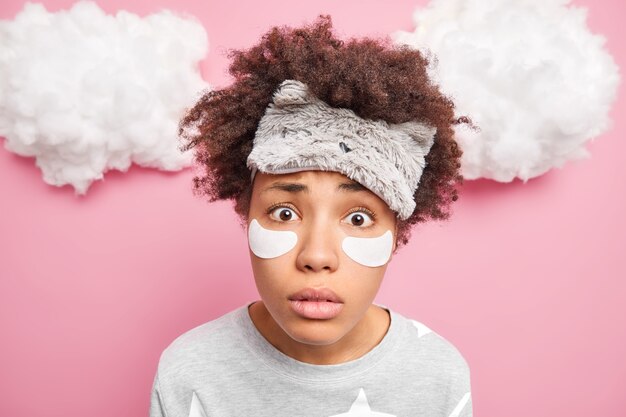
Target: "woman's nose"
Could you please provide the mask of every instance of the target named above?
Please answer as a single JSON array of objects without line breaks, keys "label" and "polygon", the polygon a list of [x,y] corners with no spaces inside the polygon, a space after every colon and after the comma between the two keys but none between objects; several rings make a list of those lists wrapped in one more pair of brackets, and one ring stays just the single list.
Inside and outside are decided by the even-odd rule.
[{"label": "woman's nose", "polygon": [[339,258],[337,251],[340,247],[338,240],[337,231],[333,231],[327,222],[319,222],[310,224],[306,227],[301,228],[300,233],[301,244],[299,246],[299,252],[296,260],[298,269],[304,271],[319,272],[324,271],[333,272],[338,268]]}]

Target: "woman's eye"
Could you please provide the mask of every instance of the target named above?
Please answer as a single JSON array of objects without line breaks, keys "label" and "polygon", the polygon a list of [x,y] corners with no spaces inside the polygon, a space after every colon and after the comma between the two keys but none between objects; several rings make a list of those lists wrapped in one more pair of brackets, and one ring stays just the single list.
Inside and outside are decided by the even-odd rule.
[{"label": "woman's eye", "polygon": [[346,218],[351,225],[356,226],[364,226],[366,227],[372,224],[373,221],[370,215],[362,211],[357,211],[349,214]]},{"label": "woman's eye", "polygon": [[299,218],[293,209],[286,207],[277,207],[269,212],[271,218],[278,221],[287,222]]}]

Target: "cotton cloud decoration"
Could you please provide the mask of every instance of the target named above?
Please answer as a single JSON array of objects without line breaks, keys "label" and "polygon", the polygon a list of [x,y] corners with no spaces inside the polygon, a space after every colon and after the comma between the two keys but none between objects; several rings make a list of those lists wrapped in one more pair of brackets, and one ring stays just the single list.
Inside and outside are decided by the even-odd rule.
[{"label": "cotton cloud decoration", "polygon": [[455,99],[458,115],[468,115],[480,130],[472,130],[462,125],[457,130],[457,138],[463,150],[462,173],[467,180],[483,177],[507,183],[517,177],[524,181],[542,174],[554,167],[562,167],[566,161],[590,157],[584,144],[607,130],[611,124],[608,114],[615,97],[620,78],[619,70],[611,56],[603,47],[605,40],[602,36],[591,34],[586,25],[586,8],[567,6],[568,0],[432,0],[426,8],[415,10],[413,17],[416,27],[414,33],[399,31],[390,35],[395,42],[436,54],[438,62],[430,67],[431,76],[439,83],[443,91]]},{"label": "cotton cloud decoration", "polygon": [[5,149],[20,155],[34,157],[46,183],[59,186],[70,183],[78,194],[84,194],[94,180],[102,179],[105,171],[112,169],[126,171],[132,163],[164,170],[179,170],[192,164],[191,152],[182,153],[178,147],[178,120],[208,85],[201,78],[196,64],[207,54],[208,42],[204,27],[194,18],[179,17],[166,10],[142,18],[126,11],[120,11],[114,16],[105,14],[93,1],[79,1],[70,10],[48,13],[42,4],[26,3],[22,11],[11,21],[0,21],[0,135],[5,137]]}]

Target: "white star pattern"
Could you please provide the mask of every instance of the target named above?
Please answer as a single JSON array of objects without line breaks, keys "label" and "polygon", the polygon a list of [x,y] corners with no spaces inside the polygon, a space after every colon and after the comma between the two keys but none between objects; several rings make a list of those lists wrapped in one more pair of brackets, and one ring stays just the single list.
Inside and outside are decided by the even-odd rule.
[{"label": "white star pattern", "polygon": [[330,417],[397,417],[393,415],[385,413],[371,411],[371,409],[368,402],[363,388],[361,388],[357,398],[352,405],[350,409],[347,413],[338,414]]},{"label": "white star pattern", "polygon": [[457,405],[450,415],[449,417],[458,417],[468,401],[469,401],[470,396],[470,392],[467,392],[462,398]]},{"label": "white star pattern", "polygon": [[427,334],[432,332],[432,330],[425,325],[415,320],[411,320],[413,324],[418,330],[418,337],[421,337]]},{"label": "white star pattern", "polygon": [[192,396],[192,400],[189,415],[189,417],[208,417],[202,408],[202,407],[196,393],[194,391]]}]

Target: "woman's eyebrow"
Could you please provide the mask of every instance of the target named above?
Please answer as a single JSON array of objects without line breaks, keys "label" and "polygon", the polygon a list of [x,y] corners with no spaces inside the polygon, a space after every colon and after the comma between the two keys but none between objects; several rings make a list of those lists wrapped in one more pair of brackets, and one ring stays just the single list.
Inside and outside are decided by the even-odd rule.
[{"label": "woman's eyebrow", "polygon": [[308,193],[310,191],[306,185],[298,183],[293,183],[277,182],[262,190],[261,193],[263,193],[272,190],[276,190],[289,192],[293,193],[302,192]]},{"label": "woman's eyebrow", "polygon": [[367,188],[365,187],[361,184],[357,182],[351,181],[352,182],[344,183],[340,183],[338,187],[339,192],[340,191],[353,191],[351,192],[360,191],[367,191]]},{"label": "woman's eyebrow", "polygon": [[[293,183],[277,182],[262,190],[262,193],[272,190],[277,190],[294,193],[302,192],[309,193],[309,188],[305,184],[297,183]],[[339,184],[337,188],[338,191],[349,191],[354,192],[363,191],[367,191],[367,188],[357,182],[351,181],[353,182],[344,182]]]}]

